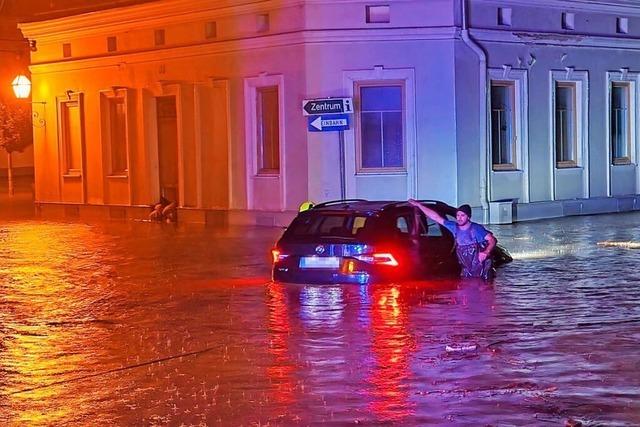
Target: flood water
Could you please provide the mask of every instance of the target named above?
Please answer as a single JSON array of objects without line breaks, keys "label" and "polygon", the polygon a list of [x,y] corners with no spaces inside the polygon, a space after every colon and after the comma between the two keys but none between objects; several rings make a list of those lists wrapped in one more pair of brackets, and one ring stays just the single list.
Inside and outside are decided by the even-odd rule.
[{"label": "flood water", "polygon": [[137,222],[74,223],[5,218],[0,225],[0,425],[22,426],[51,425],[223,425],[227,426],[286,425],[563,425],[573,419],[587,425],[640,425],[640,213],[557,219],[491,228],[516,259],[490,284],[473,281],[445,280],[363,286],[309,286],[269,283],[269,249],[282,230],[270,228],[208,228]]}]

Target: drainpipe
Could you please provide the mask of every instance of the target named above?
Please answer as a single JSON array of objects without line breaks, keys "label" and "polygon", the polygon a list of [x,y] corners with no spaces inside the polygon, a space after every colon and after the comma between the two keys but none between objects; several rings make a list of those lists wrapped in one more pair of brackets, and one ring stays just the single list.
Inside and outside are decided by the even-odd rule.
[{"label": "drainpipe", "polygon": [[483,49],[469,34],[467,18],[467,0],[460,0],[460,4],[462,17],[462,23],[461,36],[464,43],[478,56],[480,64],[479,68],[480,98],[479,107],[480,127],[480,151],[482,156],[484,156],[484,161],[480,161],[480,200],[483,211],[483,223],[489,223],[489,171],[488,128],[487,124],[488,112],[488,105],[487,65],[487,56]]}]

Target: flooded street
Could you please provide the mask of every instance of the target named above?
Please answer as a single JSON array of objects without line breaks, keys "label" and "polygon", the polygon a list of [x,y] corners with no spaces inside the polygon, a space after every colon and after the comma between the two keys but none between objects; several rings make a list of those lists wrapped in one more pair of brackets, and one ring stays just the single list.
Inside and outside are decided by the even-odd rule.
[{"label": "flooded street", "polygon": [[501,270],[492,285],[473,281],[445,280],[378,285],[310,286],[269,283],[269,249],[282,230],[271,228],[209,228],[138,222],[70,223],[6,217],[0,223],[0,425],[21,426],[60,425],[222,425],[229,426],[282,425],[562,425],[572,419],[587,425],[640,425],[640,248],[640,213],[569,218],[490,227],[516,260]]}]

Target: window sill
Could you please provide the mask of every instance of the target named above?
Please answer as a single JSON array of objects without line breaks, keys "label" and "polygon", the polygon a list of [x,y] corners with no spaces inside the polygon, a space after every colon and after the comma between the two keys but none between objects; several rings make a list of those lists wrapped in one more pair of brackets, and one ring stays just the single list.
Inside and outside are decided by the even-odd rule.
[{"label": "window sill", "polygon": [[80,173],[66,173],[68,174],[64,174],[61,176],[65,179],[78,179],[82,178],[82,174]]},{"label": "window sill", "polygon": [[109,179],[115,179],[113,180],[120,179],[128,179],[128,174],[114,174],[112,175],[107,175],[106,178]]},{"label": "window sill", "polygon": [[378,175],[393,176],[404,176],[408,175],[406,170],[394,170],[386,171],[381,169],[379,170],[361,170],[356,173],[356,175],[361,176],[374,176]]},{"label": "window sill", "polygon": [[630,159],[614,159],[612,163],[612,166],[629,166],[634,165],[631,161]]},{"label": "window sill", "polygon": [[583,168],[574,162],[560,162],[555,164],[556,169],[580,169]]},{"label": "window sill", "polygon": [[521,172],[523,171],[519,169],[514,167],[500,167],[496,165],[493,165],[492,170],[492,172],[500,173],[503,172]]}]

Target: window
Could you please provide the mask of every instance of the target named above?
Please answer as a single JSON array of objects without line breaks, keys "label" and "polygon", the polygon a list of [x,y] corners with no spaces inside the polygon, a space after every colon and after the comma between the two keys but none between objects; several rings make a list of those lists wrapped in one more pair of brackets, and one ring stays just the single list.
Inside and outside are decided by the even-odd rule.
[{"label": "window", "polygon": [[113,52],[117,51],[117,40],[115,36],[111,36],[107,37],[107,51],[109,52]]},{"label": "window", "polygon": [[68,176],[80,176],[82,172],[82,114],[79,100],[77,96],[73,99],[59,102],[60,139],[62,151],[62,174]]},{"label": "window", "polygon": [[516,169],[516,161],[515,106],[515,84],[512,82],[505,82],[493,81],[491,84],[491,132],[493,170],[512,170]]},{"label": "window", "polygon": [[270,86],[268,87],[261,87],[256,89],[257,137],[257,165],[258,173],[279,173],[280,169],[279,118],[278,86]]},{"label": "window", "polygon": [[366,6],[366,23],[390,23],[390,9],[389,5],[377,5],[373,6]]},{"label": "window", "polygon": [[408,234],[411,232],[410,225],[412,222],[409,216],[400,216],[396,218],[396,222],[395,226],[398,231],[402,234]]},{"label": "window", "polygon": [[488,121],[491,162],[491,173],[492,179],[504,179],[497,177],[510,175],[516,180],[516,174],[522,177],[523,187],[527,187],[525,175],[529,165],[528,150],[528,73],[526,69],[519,69],[506,66],[501,68],[489,68],[488,72],[490,81],[489,86],[489,113]]},{"label": "window", "polygon": [[[549,128],[550,148],[550,155],[554,158],[554,162],[550,165],[556,168],[556,175],[561,181],[565,177],[571,176],[578,179],[576,174],[581,174],[584,185],[583,189],[587,198],[589,160],[588,139],[589,127],[587,121],[589,90],[589,76],[587,71],[573,69],[573,67],[566,67],[564,71],[556,70],[550,70],[550,103],[549,107],[550,115],[549,119],[551,124]],[[608,115],[607,109],[603,108],[603,114]],[[562,194],[569,196],[561,191],[555,195]],[[574,171],[568,171],[568,169],[582,169]],[[560,188],[556,185],[556,191]]]},{"label": "window", "polygon": [[557,167],[573,167],[577,166],[578,146],[576,131],[577,122],[576,101],[576,84],[572,82],[556,82],[555,93],[555,139],[556,161]]},{"label": "window", "polygon": [[443,233],[440,225],[434,221],[421,214],[419,217],[419,222],[420,236],[425,237],[442,237]]},{"label": "window", "polygon": [[256,28],[257,32],[265,32],[269,31],[270,27],[270,21],[269,14],[258,14],[256,18]]},{"label": "window", "polygon": [[247,190],[246,197],[248,209],[286,209],[287,203],[295,201],[289,201],[290,193],[287,188],[287,149],[286,142],[284,106],[283,101],[285,94],[284,76],[280,74],[269,74],[265,72],[255,77],[248,77],[244,79],[244,112],[246,159],[246,176]]},{"label": "window", "polygon": [[562,19],[561,23],[562,25],[562,29],[569,30],[574,30],[575,28],[575,14],[566,12],[562,14]]},{"label": "window", "polygon": [[511,26],[512,10],[511,8],[507,8],[499,7],[498,10],[498,25],[503,26]]},{"label": "window", "polygon": [[628,34],[628,18],[624,17],[618,17],[616,20],[616,32],[619,34]]},{"label": "window", "polygon": [[610,130],[612,161],[614,165],[631,163],[631,157],[630,98],[630,84],[627,82],[613,82],[611,86]]},{"label": "window", "polygon": [[287,235],[294,237],[325,236],[336,235],[346,237],[352,236],[357,234],[364,230],[369,221],[369,217],[353,215],[349,213],[343,215],[337,214],[320,214],[297,217],[286,231]]},{"label": "window", "polygon": [[354,218],[352,230],[352,234],[356,235],[357,234],[358,234],[360,230],[364,229],[366,223],[368,219],[368,217],[362,216],[356,216]]},{"label": "window", "polygon": [[72,56],[71,45],[70,43],[63,43],[62,48],[63,46],[63,57],[66,58],[70,57]]},{"label": "window", "polygon": [[376,197],[399,199],[414,197],[417,192],[417,157],[415,70],[407,68],[386,69],[380,64],[369,69],[351,70],[343,71],[343,93],[352,98],[354,103],[353,130],[344,133],[345,146],[344,183],[346,197],[373,197],[371,191],[365,189],[365,183],[378,177],[383,179],[388,183],[383,187],[375,188]]},{"label": "window", "polygon": [[390,84],[388,85],[359,85],[358,92],[360,106],[359,125],[359,169],[367,171],[384,170],[405,170],[405,146],[403,130],[404,126],[403,107],[404,103],[403,84]]},{"label": "window", "polygon": [[619,71],[612,71],[607,73],[608,99],[606,112],[608,144],[610,156],[610,164],[615,167],[617,165],[632,165],[637,163],[637,137],[638,133],[637,102],[638,94],[637,90],[640,74],[624,68]]},{"label": "window", "polygon": [[158,29],[154,31],[154,45],[156,46],[160,46],[165,45],[165,30],[163,29]]},{"label": "window", "polygon": [[217,37],[217,24],[215,21],[205,22],[205,38],[208,39],[213,39]]},{"label": "window", "polygon": [[102,138],[104,148],[107,160],[107,172],[109,176],[127,175],[128,171],[127,138],[127,113],[126,90],[120,89],[119,90],[102,93],[101,102],[102,124],[103,129]]}]

